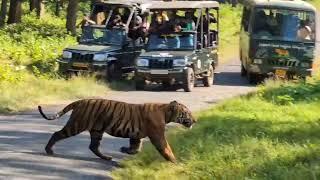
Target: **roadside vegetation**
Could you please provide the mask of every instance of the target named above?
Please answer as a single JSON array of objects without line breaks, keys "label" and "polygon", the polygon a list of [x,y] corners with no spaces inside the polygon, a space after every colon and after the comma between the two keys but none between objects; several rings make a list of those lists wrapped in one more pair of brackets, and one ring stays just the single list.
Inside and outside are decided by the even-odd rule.
[{"label": "roadside vegetation", "polygon": [[[94,78],[87,77],[77,78],[73,80],[66,80],[57,72],[58,66],[55,60],[60,57],[64,48],[77,43],[76,38],[66,31],[65,26],[65,8],[61,12],[60,16],[53,16],[54,7],[48,6],[45,14],[39,19],[35,12],[27,13],[28,6],[25,2],[22,7],[24,13],[20,23],[8,24],[0,29],[0,62],[2,65],[0,68],[0,91],[2,95],[0,98],[0,112],[14,112],[36,107],[38,103],[50,103],[78,98],[82,98],[94,96],[104,96],[108,88],[106,84],[97,82]],[[221,16],[221,46],[222,60],[230,58],[234,55],[237,49],[240,19],[240,8],[232,8],[228,5],[222,5]],[[81,2],[79,5],[79,12],[87,12],[89,11],[89,4]],[[111,89],[122,87],[122,83],[115,83],[110,86]],[[78,18],[82,18],[80,13],[78,13]],[[90,86],[90,91],[87,90]]]},{"label": "roadside vegetation", "polygon": [[219,58],[220,62],[224,63],[228,61],[232,58],[238,57],[239,51],[239,39],[240,29],[242,10],[242,6],[233,7],[230,5],[226,4],[222,4],[220,8],[221,8],[220,13],[220,35]]},{"label": "roadside vegetation", "polygon": [[206,111],[198,113],[199,121],[192,130],[178,129],[171,129],[168,134],[169,142],[178,160],[178,164],[174,165],[165,161],[148,142],[141,153],[123,162],[124,167],[113,172],[114,179],[210,179],[214,178],[221,179],[320,179],[320,121],[319,117],[320,97],[320,77],[313,79],[306,83],[281,83],[269,81],[265,86],[260,86],[257,92],[224,102]]},{"label": "roadside vegetation", "polygon": [[310,0],[311,3],[316,7],[319,12],[320,10],[320,1],[318,0]]},{"label": "roadside vegetation", "polygon": [[23,15],[21,23],[17,24],[8,25],[0,30],[0,63],[2,64],[0,68],[0,112],[4,113],[25,110],[31,108],[35,108],[38,103],[56,103],[62,100],[70,100],[78,98],[82,98],[96,96],[104,96],[108,88],[105,84],[98,82],[94,78],[88,77],[75,78],[71,80],[65,80],[57,71],[58,67],[56,61],[62,53],[63,48],[76,43],[76,38],[66,33],[65,26],[65,19],[56,17],[48,13],[39,20],[34,13]]}]

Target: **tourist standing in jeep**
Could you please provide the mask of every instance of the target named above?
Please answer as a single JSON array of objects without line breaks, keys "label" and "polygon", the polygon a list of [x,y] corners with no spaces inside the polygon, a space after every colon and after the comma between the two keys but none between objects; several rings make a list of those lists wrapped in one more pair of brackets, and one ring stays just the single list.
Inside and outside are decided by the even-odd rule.
[{"label": "tourist standing in jeep", "polygon": [[244,6],[240,39],[240,55],[242,67],[241,74],[247,77],[251,83],[257,83],[265,77],[272,75],[277,77],[293,79],[295,76],[303,78],[312,74],[312,68],[315,57],[316,31],[315,19],[316,15],[316,9],[310,4],[306,2],[298,0],[249,0],[244,2]]},{"label": "tourist standing in jeep", "polygon": [[188,92],[192,90],[197,80],[202,80],[204,86],[208,87],[212,85],[214,77],[214,70],[218,62],[218,57],[217,53],[218,47],[218,37],[219,21],[209,21],[214,16],[219,17],[219,3],[212,1],[184,1],[162,2],[153,1],[147,9],[150,11],[151,21],[147,43],[145,49],[146,51],[141,54],[137,60],[135,75],[136,89],[143,89],[147,81],[160,83],[164,86],[178,85]]},{"label": "tourist standing in jeep", "polygon": [[60,71],[67,74],[82,72],[93,72],[101,74],[107,77],[108,80],[121,77],[122,74],[134,71],[134,64],[135,60],[139,55],[144,44],[142,40],[144,37],[135,36],[130,38],[131,31],[134,31],[132,24],[136,24],[137,17],[141,15],[142,11],[140,4],[144,1],[140,0],[123,1],[102,1],[94,3],[91,17],[88,21],[89,16],[85,18],[88,22],[83,22],[82,35],[78,40],[79,44],[68,48],[64,49],[62,58],[58,61],[60,65]]}]

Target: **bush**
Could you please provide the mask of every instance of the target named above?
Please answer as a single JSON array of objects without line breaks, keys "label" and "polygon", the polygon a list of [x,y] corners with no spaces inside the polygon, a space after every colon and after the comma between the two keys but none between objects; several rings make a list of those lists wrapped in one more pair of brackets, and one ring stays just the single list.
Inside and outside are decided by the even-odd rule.
[{"label": "bush", "polygon": [[60,19],[47,15],[40,20],[36,18],[35,14],[29,14],[23,16],[22,23],[18,24],[9,25],[4,28],[0,30],[0,42],[2,45],[0,48],[0,60],[3,61],[9,62],[15,65],[25,65],[47,63],[45,62],[51,63],[61,55],[64,48],[72,44],[75,44],[76,42],[75,38],[67,34],[64,26],[65,20]]}]

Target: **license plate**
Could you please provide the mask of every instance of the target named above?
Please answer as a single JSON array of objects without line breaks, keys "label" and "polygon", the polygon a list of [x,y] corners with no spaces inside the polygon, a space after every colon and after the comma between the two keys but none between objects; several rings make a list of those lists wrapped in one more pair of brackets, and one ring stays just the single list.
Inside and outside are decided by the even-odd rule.
[{"label": "license plate", "polygon": [[285,78],[286,74],[286,70],[280,69],[276,69],[275,71],[275,75],[279,77]]},{"label": "license plate", "polygon": [[89,66],[89,64],[87,63],[73,63],[72,65],[75,67],[84,67],[85,68]]},{"label": "license plate", "polygon": [[151,70],[150,73],[153,74],[168,74],[168,70]]}]

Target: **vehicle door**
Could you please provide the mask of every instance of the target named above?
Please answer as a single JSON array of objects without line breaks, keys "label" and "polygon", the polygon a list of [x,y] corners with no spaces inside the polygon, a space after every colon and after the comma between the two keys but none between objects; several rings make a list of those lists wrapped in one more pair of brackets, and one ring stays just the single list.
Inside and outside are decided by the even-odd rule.
[{"label": "vehicle door", "polygon": [[240,42],[240,57],[241,61],[245,68],[247,68],[247,64],[249,63],[250,39],[250,31],[249,31],[252,17],[251,19],[252,10],[250,6],[244,6],[243,11],[242,19],[241,23]]},{"label": "vehicle door", "polygon": [[201,32],[202,32],[202,47],[199,51],[198,49],[199,60],[201,60],[197,62],[197,74],[199,73],[206,72],[212,64],[213,60],[213,55],[215,47],[214,36],[211,36],[215,34],[212,34],[210,29],[214,29],[215,23],[217,22],[216,19],[216,15],[214,15],[213,11],[209,12],[211,10],[208,8],[205,9],[205,14],[203,15],[201,19],[202,27],[203,27]]}]

